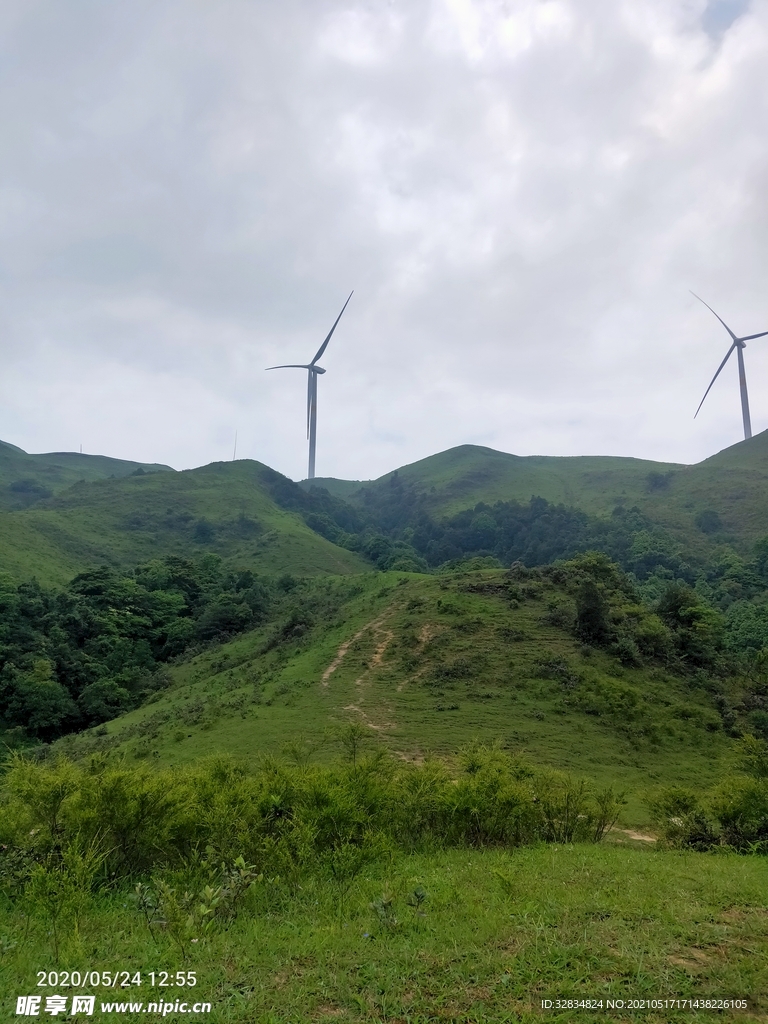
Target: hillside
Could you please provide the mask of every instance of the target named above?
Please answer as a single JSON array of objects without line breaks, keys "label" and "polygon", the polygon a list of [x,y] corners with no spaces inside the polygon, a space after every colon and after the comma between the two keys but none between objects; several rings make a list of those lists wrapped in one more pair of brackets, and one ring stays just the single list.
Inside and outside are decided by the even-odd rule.
[{"label": "hillside", "polygon": [[533,495],[605,518],[617,507],[636,507],[684,546],[704,557],[726,541],[744,552],[768,531],[768,430],[747,441],[741,442],[694,466],[612,457],[520,457],[473,445],[461,446],[403,467],[376,480],[362,483],[329,479],[318,480],[330,493],[359,506],[373,505],[394,476],[424,495],[424,505],[434,517],[446,516],[483,502],[510,501],[527,502]]},{"label": "hillside", "polygon": [[[42,965],[88,965],[101,981],[102,1010],[142,1020],[155,998],[155,966],[211,1001],[211,1021],[311,1020],[539,1020],[542,997],[607,998],[666,997],[748,997],[744,1020],[763,1020],[765,983],[764,858],[738,855],[765,849],[765,780],[735,775],[768,741],[768,543],[748,549],[765,532],[763,437],[692,468],[621,460],[525,460],[484,449],[460,448],[366,485],[330,481],[330,489],[302,488],[257,462],[220,463],[181,473],[143,470],[70,483],[0,515],[0,737],[9,753],[0,777],[0,990],[17,993]],[[647,1021],[702,1020],[710,1011],[666,1010],[646,1014]],[[114,964],[131,968],[114,990]]]},{"label": "hillside", "polygon": [[65,452],[41,454],[29,454],[17,447],[0,440],[0,510],[14,510],[26,508],[39,501],[61,492],[79,481],[92,481],[126,477],[140,470],[144,472],[174,472],[170,467],[158,464],[147,464],[79,453]]},{"label": "hillside", "polygon": [[[768,533],[768,432],[693,466],[604,457],[520,457],[474,446],[454,448],[366,483],[325,479],[298,487],[257,462],[220,463],[180,473],[118,460],[74,454],[30,456],[8,445],[0,445],[0,569],[18,580],[35,576],[46,583],[64,583],[81,570],[103,563],[126,566],[167,554],[191,557],[210,550],[232,565],[246,565],[260,571],[304,574],[361,572],[372,563],[379,568],[422,569],[467,554],[495,552],[502,562],[520,558],[531,565],[592,547],[605,551],[643,578],[657,565],[690,581],[734,551],[749,561],[755,542]],[[469,536],[462,516],[479,503],[505,502],[493,544]],[[529,503],[533,495],[551,504],[549,508],[531,508],[525,523],[508,503]],[[539,537],[532,548],[526,537]]]},{"label": "hillside", "polygon": [[[338,756],[340,729],[356,722],[368,736],[367,747],[381,745],[403,758],[420,760],[431,753],[452,757],[472,739],[500,743],[535,760],[630,791],[629,821],[641,824],[646,816],[639,795],[650,786],[666,782],[702,786],[714,780],[735,740],[729,735],[739,717],[740,686],[704,674],[698,681],[649,655],[642,664],[623,664],[613,652],[583,646],[573,635],[574,583],[563,573],[531,570],[516,577],[495,569],[430,576],[393,573],[304,583],[279,619],[169,669],[168,688],[143,707],[84,734],[59,740],[58,748],[79,755],[102,748],[166,764],[184,763],[220,751],[249,759],[286,750],[298,759]],[[640,612],[615,592],[613,618],[628,622]]]},{"label": "hillside", "polygon": [[[96,479],[97,467],[90,467],[94,477],[90,482],[83,479],[24,509],[1,512],[0,570],[20,580],[34,576],[46,583],[64,583],[81,570],[101,564],[132,566],[139,562],[166,555],[195,556],[213,552],[232,565],[244,564],[264,572],[296,572],[304,574],[361,572],[368,563],[309,529],[298,515],[277,506],[259,475],[266,469],[257,463],[244,460],[232,463],[220,463],[184,472],[148,472],[137,466],[121,478]],[[111,460],[104,460],[105,472]]]}]

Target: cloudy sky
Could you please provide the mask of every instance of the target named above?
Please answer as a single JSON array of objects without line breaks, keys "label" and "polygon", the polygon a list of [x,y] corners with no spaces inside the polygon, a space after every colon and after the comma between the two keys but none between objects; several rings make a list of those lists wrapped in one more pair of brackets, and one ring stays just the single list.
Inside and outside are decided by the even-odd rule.
[{"label": "cloudy sky", "polygon": [[[256,458],[297,479],[306,475],[303,371],[264,372],[273,363],[310,361],[352,288],[356,291],[324,357],[319,391],[318,474],[366,479],[453,445],[472,442],[519,454],[613,454],[693,463],[742,438],[735,358],[724,369],[695,423],[692,416],[729,343],[724,330],[688,290],[701,294],[740,335],[768,328],[768,0],[157,0],[3,0],[0,14],[0,437],[29,451],[77,450],[189,467],[233,456]],[[746,357],[754,431],[768,429],[768,338],[749,344]]]}]

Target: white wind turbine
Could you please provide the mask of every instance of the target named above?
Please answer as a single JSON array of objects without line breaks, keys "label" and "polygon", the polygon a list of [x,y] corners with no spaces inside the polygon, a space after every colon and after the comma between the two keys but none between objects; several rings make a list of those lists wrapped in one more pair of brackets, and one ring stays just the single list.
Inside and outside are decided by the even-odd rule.
[{"label": "white wind turbine", "polygon": [[318,360],[322,357],[345,309],[352,296],[353,292],[351,292],[333,326],[319,349],[310,364],[285,364],[268,368],[270,370],[281,368],[300,368],[308,370],[307,417],[307,433],[309,445],[308,479],[314,479],[315,473],[317,406],[317,378],[319,374],[325,374],[325,369],[317,365]]},{"label": "white wind turbine", "polygon": [[695,419],[701,407],[715,381],[735,349],[737,353],[742,412],[745,440],[750,439],[752,434],[743,352],[746,346],[744,342],[768,335],[768,331],[744,337],[737,337],[717,313],[695,293],[690,292],[711,311],[725,328],[732,340],[732,344],[709,385],[694,416]]}]

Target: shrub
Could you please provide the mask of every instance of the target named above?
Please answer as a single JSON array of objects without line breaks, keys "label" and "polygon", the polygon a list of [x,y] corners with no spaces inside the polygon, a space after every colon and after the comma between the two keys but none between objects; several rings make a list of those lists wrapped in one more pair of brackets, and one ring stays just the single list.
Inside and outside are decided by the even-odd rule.
[{"label": "shrub", "polygon": [[666,588],[657,605],[657,613],[671,630],[678,654],[692,665],[698,667],[707,667],[714,663],[721,644],[722,634],[722,620],[718,613],[703,603],[693,589],[682,583],[673,583]]},{"label": "shrub", "polygon": [[641,664],[642,660],[638,646],[632,636],[626,633],[621,633],[612,646],[612,651],[622,664],[628,666],[637,666]]},{"label": "shrub", "polygon": [[292,878],[311,870],[330,871],[342,890],[359,866],[386,850],[493,845],[512,847],[539,841],[598,841],[614,820],[621,800],[610,794],[593,794],[585,783],[560,774],[538,770],[496,749],[476,745],[464,752],[461,771],[456,778],[438,761],[406,766],[380,754],[363,758],[357,749],[352,763],[296,766],[267,758],[251,775],[232,761],[218,757],[191,767],[151,771],[142,765],[111,764],[105,756],[95,756],[85,765],[64,760],[38,765],[15,754],[10,760],[2,783],[4,864],[22,864],[28,850],[34,864],[75,849],[96,851],[107,876],[137,877],[188,863],[195,850],[206,850],[209,862],[233,864],[242,855],[253,872]]},{"label": "shrub", "polygon": [[649,802],[653,821],[660,830],[664,842],[673,847],[686,847],[698,850],[708,850],[717,844],[719,838],[715,827],[708,817],[701,805],[699,796],[692,791],[682,787],[668,787],[654,794]]},{"label": "shrub", "polygon": [[600,646],[606,643],[610,637],[610,627],[608,619],[608,603],[593,579],[587,579],[580,585],[576,599],[576,633],[581,640],[595,646]]},{"label": "shrub", "polygon": [[707,509],[698,513],[695,518],[695,523],[699,530],[707,534],[715,533],[721,530],[723,525],[719,515],[715,510]]},{"label": "shrub", "polygon": [[746,776],[731,776],[723,781],[709,797],[710,812],[720,826],[720,841],[742,852],[753,850],[768,853],[768,780]]},{"label": "shrub", "polygon": [[82,691],[78,700],[78,704],[86,720],[95,723],[101,723],[116,717],[130,708],[133,702],[129,692],[112,680],[102,680],[91,684]]},{"label": "shrub", "polygon": [[657,615],[649,614],[642,617],[633,630],[634,641],[642,655],[666,662],[673,656],[674,646],[671,632]]}]

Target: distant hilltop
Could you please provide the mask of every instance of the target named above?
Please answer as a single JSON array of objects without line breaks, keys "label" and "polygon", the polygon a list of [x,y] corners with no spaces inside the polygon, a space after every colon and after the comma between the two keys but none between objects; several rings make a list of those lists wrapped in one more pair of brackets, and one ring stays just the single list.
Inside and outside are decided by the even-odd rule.
[{"label": "distant hilltop", "polygon": [[56,494],[82,480],[89,482],[104,479],[125,477],[137,472],[175,472],[171,467],[159,464],[149,464],[75,452],[56,452],[41,454],[30,454],[8,442],[0,441],[0,509],[17,508],[29,504],[29,497],[34,496],[35,500]]}]

